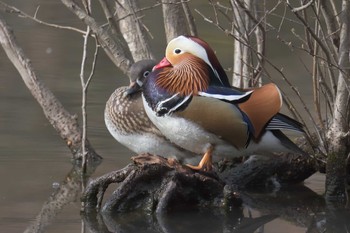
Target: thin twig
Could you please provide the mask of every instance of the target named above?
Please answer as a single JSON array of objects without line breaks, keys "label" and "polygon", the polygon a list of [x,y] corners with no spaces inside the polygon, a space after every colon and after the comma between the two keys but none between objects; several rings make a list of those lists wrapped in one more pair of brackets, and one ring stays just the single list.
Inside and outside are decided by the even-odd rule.
[{"label": "thin twig", "polygon": [[32,16],[24,12],[13,6],[11,6],[1,1],[0,0],[0,4],[4,6],[6,11],[6,9],[11,13],[16,13],[17,15],[21,17],[30,19],[38,23],[43,25],[60,29],[69,30],[77,32],[81,34],[85,34],[85,31],[81,30],[80,29],[68,26],[64,26],[50,23],[40,20],[37,18],[37,14],[39,10],[39,5],[35,12],[34,16]]},{"label": "thin twig", "polygon": [[193,16],[190,9],[188,5],[188,1],[181,0],[183,10],[186,17],[187,21],[189,27],[190,35],[195,36],[199,35],[198,34],[196,24],[195,24]]},{"label": "thin twig", "polygon": [[[125,15],[121,17],[118,17],[116,20],[117,22],[126,18],[134,14],[135,12],[136,14],[147,10],[150,10],[162,5],[162,4],[166,4],[164,3],[158,2],[154,4],[154,5],[141,8],[137,9],[133,12]],[[117,11],[114,11],[116,12],[113,14],[114,18],[117,14]],[[125,7],[121,7],[124,9],[125,11]],[[117,4],[121,4],[117,1],[115,1],[119,3]]]},{"label": "thin twig", "polygon": [[[320,47],[324,53],[326,57],[327,62],[331,64],[332,62],[332,57],[327,49],[327,48],[321,40],[313,31],[309,25],[307,23],[304,18],[299,15],[298,12],[294,12],[294,13],[296,16],[303,24],[312,37],[317,43]],[[329,75],[333,93],[334,94],[336,93],[337,89],[335,78],[335,76],[332,70],[329,70]],[[287,0],[287,6],[291,9],[293,9],[291,5],[290,5]]]},{"label": "thin twig", "polygon": [[90,74],[87,80],[86,81],[84,88],[85,91],[86,89],[86,92],[88,88],[94,74],[95,74],[97,58],[98,57],[100,45],[99,45],[97,40],[95,38],[95,50],[92,63],[91,68]]},{"label": "thin twig", "polygon": [[[314,53],[313,60],[313,67],[312,76],[313,90],[313,94],[314,100],[313,100],[317,117],[320,125],[323,130],[325,129],[325,125],[324,125],[322,116],[321,112],[320,97],[320,84],[318,78],[319,73],[318,66],[318,60],[316,56],[318,52],[318,45],[316,41],[314,39],[313,52]],[[319,17],[317,17],[318,20],[315,20],[315,33],[319,33],[318,32],[321,28],[320,21],[319,23]],[[318,15],[319,15],[320,10],[319,6],[317,12],[314,13]]]},{"label": "thin twig", "polygon": [[[69,113],[50,90],[39,78],[36,74],[30,61],[23,51],[18,45],[11,30],[0,17],[0,42],[9,58],[20,74],[24,82],[33,96],[42,108],[43,112],[45,116],[53,127],[66,142],[67,146],[71,149],[74,158],[80,158],[82,131],[78,124],[77,117]],[[101,158],[94,150],[89,143],[87,145],[90,158],[97,160]]]},{"label": "thin twig", "polygon": [[87,25],[91,28],[92,32],[94,33],[102,47],[113,63],[122,71],[126,74],[128,71],[132,63],[132,58],[130,54],[126,51],[121,42],[117,39],[107,30],[101,27],[101,25],[97,23],[95,19],[90,16],[78,5],[72,0],[61,0],[62,3],[70,10],[81,20]]},{"label": "thin twig", "polygon": [[[81,66],[80,74],[80,78],[82,89],[82,103],[81,107],[82,111],[82,119],[83,123],[82,128],[83,126],[82,139],[82,152],[83,156],[82,163],[82,175],[83,177],[86,171],[86,154],[85,143],[87,131],[87,124],[86,103],[86,97],[87,93],[85,87],[85,81],[84,76],[85,76],[84,72],[85,68],[85,64],[87,59],[87,53],[88,39],[89,35],[91,32],[91,30],[89,26],[87,26],[86,34],[84,35],[83,52]],[[84,182],[82,182],[83,189],[84,191],[85,186]]]},{"label": "thin twig", "polygon": [[[320,4],[316,4],[317,8],[316,10],[315,7],[310,8],[313,10],[313,11],[315,15],[315,18],[319,26],[319,30],[317,32],[315,29],[315,32],[320,33],[322,33],[323,40],[324,40],[326,45],[332,56],[334,61],[337,61],[338,57],[338,49],[334,47],[334,44],[328,39],[333,35],[328,35],[328,34],[324,28],[324,21],[325,20],[321,19],[321,12],[320,14],[321,8],[320,10],[321,6]],[[337,30],[340,31],[340,28]],[[334,36],[334,33],[330,33],[333,34]]]},{"label": "thin twig", "polygon": [[[304,10],[310,6],[314,3],[314,0],[310,0],[309,2],[299,7],[293,8],[291,10],[292,12],[296,12]],[[287,0],[287,3],[290,4],[289,1],[290,0]]]},{"label": "thin twig", "polygon": [[[239,5],[244,11],[252,22],[256,24],[255,25],[252,30],[257,32],[257,48],[258,54],[257,53],[258,63],[254,70],[252,80],[252,85],[250,86],[254,86],[258,83],[261,76],[264,64],[265,50],[265,42],[266,38],[265,29],[262,24],[262,22],[263,16],[261,20],[257,20],[255,16],[251,13],[249,9],[247,9],[241,1],[236,1]],[[262,53],[263,56],[258,55]],[[255,28],[257,27],[258,29]],[[249,32],[248,35],[250,34]]]}]

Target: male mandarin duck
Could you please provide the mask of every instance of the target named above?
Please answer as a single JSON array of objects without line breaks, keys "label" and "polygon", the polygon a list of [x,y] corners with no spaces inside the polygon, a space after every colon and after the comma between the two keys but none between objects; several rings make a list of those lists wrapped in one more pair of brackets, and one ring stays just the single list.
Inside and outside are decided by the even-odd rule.
[{"label": "male mandarin duck", "polygon": [[149,119],[145,112],[142,102],[140,87],[137,83],[137,81],[141,82],[151,71],[156,62],[153,60],[143,60],[135,63],[131,66],[129,73],[130,83],[130,87],[120,87],[113,92],[106,104],[104,115],[105,123],[112,136],[119,142],[131,150],[136,153],[149,153],[169,157],[173,156],[181,160],[194,157],[194,154],[179,147],[167,140],[158,129]]},{"label": "male mandarin duck", "polygon": [[281,94],[277,86],[271,83],[248,91],[244,91],[230,87],[228,79],[223,69],[213,51],[207,43],[197,37],[187,36],[180,36],[170,41],[167,46],[165,58],[158,64],[154,68],[143,84],[143,101],[146,112],[150,119],[169,140],[181,147],[197,154],[205,154],[198,166],[187,165],[196,170],[211,170],[212,155],[221,158],[248,155],[255,152],[270,152],[291,151],[306,154],[279,130],[286,129],[303,132],[302,125],[298,122],[280,113],[282,102]]}]

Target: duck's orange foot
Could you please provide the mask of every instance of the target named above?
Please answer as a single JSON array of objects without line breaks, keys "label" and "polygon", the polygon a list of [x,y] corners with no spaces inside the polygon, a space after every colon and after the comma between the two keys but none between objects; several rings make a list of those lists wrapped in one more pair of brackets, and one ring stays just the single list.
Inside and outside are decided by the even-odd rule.
[{"label": "duck's orange foot", "polygon": [[191,164],[186,164],[186,166],[193,170],[198,171],[211,171],[213,170],[212,161],[212,152],[214,148],[213,146],[210,146],[206,152],[203,156],[201,160],[197,166],[189,165]]}]

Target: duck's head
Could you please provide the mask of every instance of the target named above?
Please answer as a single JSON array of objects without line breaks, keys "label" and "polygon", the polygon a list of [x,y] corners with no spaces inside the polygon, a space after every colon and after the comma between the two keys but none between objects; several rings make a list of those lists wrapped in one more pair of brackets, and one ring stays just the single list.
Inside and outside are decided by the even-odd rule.
[{"label": "duck's head", "polygon": [[208,43],[201,39],[197,37],[191,36],[182,36],[177,37],[170,41],[167,46],[165,56],[153,69],[159,69],[163,68],[170,67],[176,70],[183,70],[183,72],[203,71],[209,68],[211,69],[213,75],[209,75],[211,80],[208,81],[212,84],[223,86],[230,86],[227,76],[213,50]]},{"label": "duck's head", "polygon": [[144,80],[149,74],[152,70],[155,65],[157,64],[155,60],[147,59],[143,60],[141,60],[137,62],[136,62],[131,66],[129,71],[128,74],[130,80],[130,84],[128,89],[126,90],[125,95],[126,96],[131,95],[137,92],[141,91],[141,90]]}]

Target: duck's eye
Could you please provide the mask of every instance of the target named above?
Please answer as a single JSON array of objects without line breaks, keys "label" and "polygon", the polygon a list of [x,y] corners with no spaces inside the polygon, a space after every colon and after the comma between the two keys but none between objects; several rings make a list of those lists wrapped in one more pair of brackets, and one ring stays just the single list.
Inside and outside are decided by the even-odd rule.
[{"label": "duck's eye", "polygon": [[150,74],[150,71],[146,71],[143,73],[143,77],[147,78],[146,77]]},{"label": "duck's eye", "polygon": [[182,52],[181,49],[177,48],[174,50],[175,55],[176,54],[180,54]]}]

